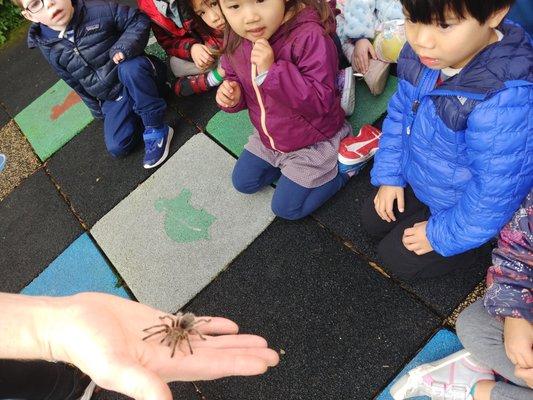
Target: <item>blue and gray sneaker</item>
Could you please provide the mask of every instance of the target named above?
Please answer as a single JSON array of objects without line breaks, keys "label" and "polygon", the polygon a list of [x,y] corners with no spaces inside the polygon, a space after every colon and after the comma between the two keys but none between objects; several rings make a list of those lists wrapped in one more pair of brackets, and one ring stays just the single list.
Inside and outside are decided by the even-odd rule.
[{"label": "blue and gray sneaker", "polygon": [[143,163],[144,168],[147,169],[153,168],[164,162],[169,153],[169,149],[173,134],[173,129],[167,125],[163,125],[163,127],[158,129],[154,128],[150,128],[145,131],[143,135],[145,146],[145,155]]},{"label": "blue and gray sneaker", "polygon": [[6,160],[6,156],[4,154],[0,153],[0,173],[4,168]]}]

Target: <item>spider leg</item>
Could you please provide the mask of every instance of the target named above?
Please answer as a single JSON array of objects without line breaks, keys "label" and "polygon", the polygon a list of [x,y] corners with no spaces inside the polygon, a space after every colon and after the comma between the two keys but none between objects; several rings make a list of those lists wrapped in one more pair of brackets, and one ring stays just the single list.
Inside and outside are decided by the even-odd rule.
[{"label": "spider leg", "polygon": [[164,321],[166,319],[170,319],[171,323],[171,326],[174,326],[175,320],[175,319],[168,315],[164,315],[166,316],[161,316],[158,318],[162,321]]},{"label": "spider leg", "polygon": [[195,325],[196,325],[200,323],[207,323],[211,322],[211,319],[199,319],[195,321],[194,324]]},{"label": "spider leg", "polygon": [[173,358],[175,353],[176,348],[178,344],[180,341],[180,339],[176,339],[175,341],[174,339],[174,342],[171,354],[171,358]]},{"label": "spider leg", "polygon": [[193,350],[190,342],[188,334],[186,334],[185,338],[186,338],[190,352],[191,356],[193,354]]},{"label": "spider leg", "polygon": [[143,329],[144,332],[150,331],[148,330],[159,327],[168,327],[168,325],[166,324],[158,324],[160,325],[156,325]]},{"label": "spider leg", "polygon": [[193,328],[188,332],[196,334],[203,340],[208,340],[195,328]]},{"label": "spider leg", "polygon": [[143,340],[145,340],[153,336],[167,331],[166,329],[162,329],[164,330],[157,331],[150,334],[142,339]]}]

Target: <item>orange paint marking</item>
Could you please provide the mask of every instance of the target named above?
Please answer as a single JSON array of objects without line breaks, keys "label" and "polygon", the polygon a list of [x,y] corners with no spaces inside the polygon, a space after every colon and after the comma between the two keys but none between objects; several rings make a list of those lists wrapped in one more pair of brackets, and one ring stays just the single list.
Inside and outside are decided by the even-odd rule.
[{"label": "orange paint marking", "polygon": [[57,119],[68,110],[75,105],[79,103],[82,100],[76,92],[72,90],[66,97],[63,103],[53,106],[51,113],[50,118],[53,121]]}]

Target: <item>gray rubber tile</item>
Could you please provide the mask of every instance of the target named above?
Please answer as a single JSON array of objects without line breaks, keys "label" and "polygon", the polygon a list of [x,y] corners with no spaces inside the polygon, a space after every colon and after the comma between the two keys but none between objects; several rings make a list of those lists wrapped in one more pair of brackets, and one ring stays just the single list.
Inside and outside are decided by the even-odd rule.
[{"label": "gray rubber tile", "polygon": [[[196,393],[196,389],[192,383],[182,382],[177,383],[172,383],[169,385],[173,394],[173,398],[179,400],[202,400],[200,396]],[[105,390],[99,390],[92,396],[91,400],[125,400],[130,399],[130,397],[114,392],[109,391]]]},{"label": "gray rubber tile", "polygon": [[[142,161],[144,154],[144,147],[142,142],[131,155],[120,159],[113,158],[107,151],[104,144],[102,123],[96,120],[51,157],[47,165],[50,172],[63,192],[67,195],[79,217],[90,227],[94,224],[156,170],[152,169],[147,170],[142,167]],[[197,132],[196,128],[181,119],[175,117],[171,124],[174,128],[174,136],[171,144],[170,153],[172,154]]]},{"label": "gray rubber tile", "polygon": [[184,97],[176,97],[173,103],[184,116],[188,118],[202,130],[205,130],[205,128],[210,119],[220,110],[215,100],[216,89],[214,89],[209,92],[199,95],[195,95]]},{"label": "gray rubber tile", "polygon": [[[374,240],[363,230],[360,220],[360,215],[363,204],[373,191],[373,187],[370,183],[370,171],[373,165],[369,164],[359,175],[355,177],[335,196],[313,214],[318,221],[344,240],[350,242],[353,250],[366,258],[371,262],[379,264],[377,257],[377,248],[378,242]],[[480,251],[477,262],[471,267],[443,277],[418,280],[401,284],[406,288],[422,299],[443,316],[449,315],[483,278],[490,263],[489,249],[485,248]]]},{"label": "gray rubber tile", "polygon": [[353,253],[312,220],[289,222],[278,219],[209,286],[192,300],[187,309],[200,315],[223,315],[237,322],[241,332],[258,334],[266,338],[272,348],[283,351],[280,364],[263,376],[251,378],[232,378],[210,383],[204,382],[199,386],[208,400],[252,399],[256,400],[301,399],[369,399],[380,391],[395,373],[425,342],[439,325],[439,319],[399,287],[369,267]]},{"label": "gray rubber tile", "polygon": [[0,102],[5,105],[9,114],[13,117],[42,94],[58,81],[58,77],[43,56],[39,49],[28,49],[25,35],[22,35],[20,38],[4,47],[0,52],[0,89]]},{"label": "gray rubber tile", "polygon": [[236,160],[204,134],[196,134],[162,167],[98,222],[91,231],[93,236],[139,301],[166,311],[174,311],[181,307],[200,291],[262,232],[274,218],[270,206],[273,189],[269,187],[253,195],[243,195],[234,189],[231,182],[231,173]]},{"label": "gray rubber tile", "polygon": [[82,233],[82,228],[68,208],[52,183],[43,170],[39,170],[26,180],[5,199],[0,204],[0,246],[2,253],[0,260],[0,270],[2,274],[0,281],[0,292],[19,292],[36,277],[76,238]]}]

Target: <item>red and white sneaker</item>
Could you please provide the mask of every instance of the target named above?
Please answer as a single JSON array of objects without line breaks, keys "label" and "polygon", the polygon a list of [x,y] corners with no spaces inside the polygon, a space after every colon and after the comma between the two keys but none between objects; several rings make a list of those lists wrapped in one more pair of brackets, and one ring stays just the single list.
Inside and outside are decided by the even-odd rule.
[{"label": "red and white sneaker", "polygon": [[370,125],[364,125],[360,130],[358,136],[348,136],[341,141],[339,149],[338,158],[339,172],[348,174],[352,176],[359,172],[370,158],[372,158],[378,149],[381,132],[379,129]]},{"label": "red and white sneaker", "polygon": [[432,399],[453,400],[472,400],[472,396],[471,392],[474,385],[478,382],[484,380],[494,381],[494,375],[492,370],[475,362],[467,350],[462,350],[443,359],[430,363],[424,364],[410,371],[401,378],[391,387],[390,392],[394,400],[402,400],[420,396],[427,396]]}]

